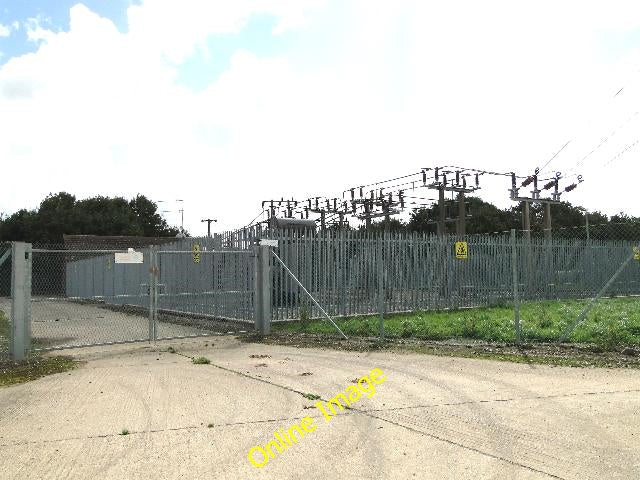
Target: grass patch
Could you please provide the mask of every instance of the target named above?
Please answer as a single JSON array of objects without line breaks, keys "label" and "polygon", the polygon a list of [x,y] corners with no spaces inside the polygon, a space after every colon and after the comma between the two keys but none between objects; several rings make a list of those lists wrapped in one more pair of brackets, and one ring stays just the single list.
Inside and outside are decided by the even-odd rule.
[{"label": "grass patch", "polygon": [[208,358],[201,356],[200,357],[196,357],[192,358],[192,363],[195,364],[210,364],[210,360]]},{"label": "grass patch", "polygon": [[61,356],[53,357],[33,357],[22,362],[0,364],[0,386],[4,386],[22,383],[37,379],[46,376],[67,371],[77,367],[80,362],[74,361],[71,357]]},{"label": "grass patch", "polygon": [[10,331],[10,327],[8,319],[4,312],[0,309],[0,362],[3,357],[8,357],[9,351]]},{"label": "grass patch", "polygon": [[[408,314],[391,314],[384,317],[385,336],[390,338],[431,340],[468,339],[487,342],[513,343],[515,339],[513,310],[510,305],[446,311],[420,311]],[[585,322],[575,329],[568,341],[572,343],[592,343],[604,351],[616,350],[625,345],[640,345],[640,297],[603,298],[590,313]],[[576,319],[589,300],[524,302],[521,306],[521,320],[523,339],[529,342],[555,342],[567,326]],[[377,337],[379,329],[377,316],[336,319],[336,323],[348,336],[365,337]],[[272,331],[286,333],[335,334],[335,330],[328,322],[321,320],[303,321],[272,323]]]},{"label": "grass patch", "polygon": [[47,356],[31,355],[26,360],[19,362],[15,362],[9,361],[9,353],[10,327],[8,319],[4,312],[0,310],[0,387],[28,382],[49,375],[65,372],[77,367],[81,362],[76,361],[70,357],[64,356]]},{"label": "grass patch", "polygon": [[121,430],[120,435],[129,435],[130,433],[131,432],[127,429],[125,428]]}]

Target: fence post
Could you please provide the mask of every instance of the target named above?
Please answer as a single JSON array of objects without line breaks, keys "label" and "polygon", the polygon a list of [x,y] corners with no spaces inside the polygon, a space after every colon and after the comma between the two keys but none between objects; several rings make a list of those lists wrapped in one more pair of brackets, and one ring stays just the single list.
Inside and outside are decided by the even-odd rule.
[{"label": "fence post", "polygon": [[383,251],[383,238],[381,236],[377,238],[377,267],[378,289],[378,298],[379,320],[379,333],[380,341],[384,340],[384,312],[385,308],[384,278]]},{"label": "fence post", "polygon": [[157,284],[158,268],[157,264],[156,247],[150,245],[149,250],[149,266],[150,264],[149,275],[149,342],[155,341],[157,337],[156,330],[156,312]]},{"label": "fence post", "polygon": [[270,247],[267,245],[257,245],[254,247],[255,257],[255,328],[259,335],[263,336],[270,334],[270,327],[272,316],[272,285],[271,256]]},{"label": "fence post", "polygon": [[30,347],[31,299],[32,267],[32,247],[30,243],[16,242],[12,242],[12,265],[11,288],[12,303],[11,312],[11,324],[10,353],[12,361],[19,361],[24,359]]},{"label": "fence post", "polygon": [[516,239],[516,230],[511,228],[511,260],[512,264],[513,286],[514,314],[514,320],[516,343],[521,344],[520,306],[518,280],[517,254]]}]

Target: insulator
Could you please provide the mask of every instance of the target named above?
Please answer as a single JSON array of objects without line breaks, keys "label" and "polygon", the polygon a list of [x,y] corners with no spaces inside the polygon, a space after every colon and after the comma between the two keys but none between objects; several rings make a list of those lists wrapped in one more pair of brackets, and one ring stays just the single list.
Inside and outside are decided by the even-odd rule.
[{"label": "insulator", "polygon": [[556,180],[551,180],[551,181],[545,184],[543,188],[545,190],[547,190],[551,188],[556,184]]},{"label": "insulator", "polygon": [[423,170],[422,173],[422,177],[423,185],[426,185],[426,181],[427,177],[426,175],[426,171]]},{"label": "insulator", "polygon": [[435,170],[434,174],[435,176],[435,181],[438,182],[439,180],[439,167],[436,167]]},{"label": "insulator", "polygon": [[352,202],[352,212],[355,216],[356,212],[356,208],[357,208],[356,202]]},{"label": "insulator", "polygon": [[456,171],[456,185],[459,185],[460,183],[460,171]]},{"label": "insulator", "polygon": [[479,187],[479,175],[477,172],[475,175],[475,183],[476,187]]},{"label": "insulator", "polygon": [[534,180],[534,176],[530,176],[526,178],[521,184],[522,187],[525,187],[531,184]]},{"label": "insulator", "polygon": [[[512,188],[515,189],[516,187],[516,177],[514,172],[511,172]],[[477,174],[476,176],[476,181],[477,179]]]},{"label": "insulator", "polygon": [[392,198],[392,194],[391,191],[388,195],[388,200],[390,205],[391,204],[393,200]]},{"label": "insulator", "polygon": [[463,177],[463,188],[466,189],[467,185],[466,181],[466,177]]},{"label": "insulator", "polygon": [[337,198],[334,198],[333,200],[334,210],[337,210]]},{"label": "insulator", "polygon": [[350,189],[351,199],[352,201],[355,197],[355,190],[356,189],[352,188]]},{"label": "insulator", "polygon": [[577,187],[577,184],[575,183],[572,184],[566,187],[564,191],[567,192],[569,192],[573,190]]}]

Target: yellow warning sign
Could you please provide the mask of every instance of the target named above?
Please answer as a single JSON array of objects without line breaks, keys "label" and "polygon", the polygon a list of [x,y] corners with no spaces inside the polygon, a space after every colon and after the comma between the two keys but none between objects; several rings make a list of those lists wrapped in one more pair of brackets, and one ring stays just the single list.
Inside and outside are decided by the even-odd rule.
[{"label": "yellow warning sign", "polygon": [[633,252],[634,258],[635,260],[640,261],[640,247],[633,247]]},{"label": "yellow warning sign", "polygon": [[199,244],[195,243],[192,247],[192,252],[193,262],[197,264],[199,264],[201,259],[200,254],[201,248]]},{"label": "yellow warning sign", "polygon": [[467,242],[461,241],[457,241],[459,242],[455,242],[455,255],[457,259],[468,259],[468,246]]}]

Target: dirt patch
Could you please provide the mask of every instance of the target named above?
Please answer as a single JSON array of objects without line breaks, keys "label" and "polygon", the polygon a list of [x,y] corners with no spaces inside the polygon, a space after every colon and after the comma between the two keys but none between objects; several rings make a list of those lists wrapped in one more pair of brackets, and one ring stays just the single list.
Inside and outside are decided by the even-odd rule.
[{"label": "dirt patch", "polygon": [[521,363],[582,367],[640,368],[640,356],[629,354],[630,347],[621,348],[620,351],[604,351],[596,345],[588,344],[579,344],[540,343],[519,345],[504,343],[492,343],[460,340],[434,341],[414,339],[391,339],[381,342],[378,338],[360,337],[351,337],[347,340],[321,335],[298,333],[276,333],[265,338],[249,335],[239,337],[241,341],[309,348],[317,348],[352,351],[367,351],[382,350],[400,353],[405,352],[421,353],[433,355],[472,358],[480,358]]}]

